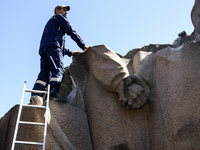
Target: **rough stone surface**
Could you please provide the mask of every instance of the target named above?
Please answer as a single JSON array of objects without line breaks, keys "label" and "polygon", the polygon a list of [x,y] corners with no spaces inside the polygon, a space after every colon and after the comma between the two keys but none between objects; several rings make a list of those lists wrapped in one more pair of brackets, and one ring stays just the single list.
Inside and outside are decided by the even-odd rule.
[{"label": "rough stone surface", "polygon": [[32,105],[37,105],[42,106],[43,104],[43,98],[39,96],[35,95],[36,96],[31,96],[30,103]]},{"label": "rough stone surface", "polygon": [[200,6],[200,0],[195,0],[195,3],[192,10],[191,15],[192,22],[194,26],[196,31],[200,34],[200,8],[199,10]]},{"label": "rough stone surface", "polygon": [[[198,114],[200,113],[199,100],[200,95],[199,90],[200,81],[198,78],[200,74],[199,68],[200,64],[199,54],[200,55],[200,43],[184,43],[183,45],[177,48],[173,48],[167,47],[155,53],[150,53],[144,52],[146,56],[140,57],[143,52],[139,52],[135,57],[139,58],[137,63],[133,63],[133,68],[137,68],[134,73],[147,80],[151,88],[151,94],[150,101],[140,109],[133,111],[128,110],[118,103],[118,95],[113,92],[106,91],[95,77],[91,70],[91,64],[78,63],[74,60],[75,63],[71,66],[72,74],[77,81],[82,79],[80,86],[83,88],[80,88],[86,102],[86,106],[88,115],[94,149],[98,150],[123,149],[152,149],[156,150],[165,149],[181,149],[185,150],[194,149],[196,150],[200,148],[200,121],[199,123],[200,118]],[[75,58],[84,62],[84,56],[81,60],[82,54]],[[75,70],[78,68],[80,72],[86,72],[83,74],[79,74]],[[101,75],[106,79],[105,73]],[[84,70],[80,69],[87,68]]]},{"label": "rough stone surface", "polygon": [[156,53],[158,51],[162,49],[171,46],[168,44],[149,44],[151,45],[144,46],[141,48],[134,49],[129,51],[124,57],[127,58],[132,59],[136,53],[140,52],[138,51],[151,52]]},{"label": "rough stone surface", "polygon": [[10,150],[11,148],[12,139],[14,134],[15,124],[17,117],[18,110],[18,106],[14,106],[13,108],[4,115],[5,116],[1,118],[0,123],[0,150]]},{"label": "rough stone surface", "polygon": [[65,68],[65,72],[63,81],[62,81],[58,95],[58,99],[60,102],[64,102],[64,104],[67,100],[67,97],[72,90],[74,89],[72,81],[70,77],[70,75],[69,68]]},{"label": "rough stone surface", "polygon": [[151,86],[151,93],[152,97],[149,104],[150,108],[149,121],[149,131],[151,147],[153,149],[185,149],[183,150],[195,149],[195,150],[200,148],[200,118],[198,114],[200,113],[199,101],[200,91],[199,93],[200,81],[199,79],[200,71],[198,68],[200,64],[199,56],[200,54],[200,43],[184,43],[181,47],[177,48],[167,48],[160,51],[155,54],[151,54],[144,59],[141,63],[139,67],[138,75],[148,80]]},{"label": "rough stone surface", "polygon": [[[73,106],[61,103],[50,101],[50,106],[51,114],[48,120],[48,125],[46,143],[46,149],[49,150],[82,150],[87,150],[91,147],[90,143],[90,139],[88,131],[87,118],[85,112],[80,109]],[[9,150],[11,149],[14,132],[18,110],[18,105],[14,106],[1,120],[0,125],[0,150]],[[43,142],[44,127],[40,126],[20,125],[18,134],[17,139],[18,140],[26,141]],[[40,122],[44,122],[44,110],[36,108],[27,108],[23,107],[22,113],[21,120],[25,121]],[[41,149],[41,146],[35,146],[16,144],[15,149],[18,150],[27,149],[32,150]]]},{"label": "rough stone surface", "polygon": [[200,34],[195,30],[190,34],[192,35],[188,35],[185,31],[183,31],[177,35],[179,35],[179,36],[173,43],[171,46],[171,47],[176,48],[180,46],[184,43],[189,42],[196,42],[200,41]]},{"label": "rough stone surface", "polygon": [[[84,111],[79,108],[75,107],[71,105],[60,103],[55,102],[51,102],[50,104],[50,108],[52,113],[57,121],[57,122],[62,130],[77,150],[89,150],[91,145],[90,144],[90,139],[89,134],[87,121],[87,117]],[[59,136],[58,139],[56,140],[59,140]]]},{"label": "rough stone surface", "polygon": [[[129,109],[139,108],[140,107],[145,104],[148,98],[149,94],[149,90],[148,86],[145,81],[137,76],[133,74],[134,75],[130,75],[125,63],[120,59],[120,57],[106,46],[105,45],[101,45],[99,46],[95,46],[91,47],[81,56],[85,57],[80,59],[86,59],[85,64],[89,66],[88,67],[90,72],[98,83],[102,86],[101,87],[108,91],[115,92],[117,92],[119,96],[119,101],[125,106]],[[71,70],[75,70],[72,68],[75,66],[73,61],[71,66]],[[82,62],[80,65],[84,65]]]}]

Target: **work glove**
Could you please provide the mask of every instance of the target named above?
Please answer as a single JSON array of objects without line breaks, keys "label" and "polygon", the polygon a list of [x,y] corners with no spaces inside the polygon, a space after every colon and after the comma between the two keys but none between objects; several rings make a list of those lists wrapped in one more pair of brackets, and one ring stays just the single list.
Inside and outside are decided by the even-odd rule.
[{"label": "work glove", "polygon": [[81,49],[84,51],[85,51],[90,47],[86,46],[83,48]]},{"label": "work glove", "polygon": [[72,56],[74,56],[74,55],[82,53],[83,52],[78,51],[74,51],[73,53],[72,51]]}]

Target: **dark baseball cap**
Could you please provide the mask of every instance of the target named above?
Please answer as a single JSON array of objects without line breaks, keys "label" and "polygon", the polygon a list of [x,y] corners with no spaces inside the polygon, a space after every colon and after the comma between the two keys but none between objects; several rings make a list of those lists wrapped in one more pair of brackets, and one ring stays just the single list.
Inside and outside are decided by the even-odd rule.
[{"label": "dark baseball cap", "polygon": [[70,6],[60,5],[59,5],[55,7],[54,12],[56,15],[56,9],[60,10],[62,8],[66,8],[68,12],[70,10]]}]

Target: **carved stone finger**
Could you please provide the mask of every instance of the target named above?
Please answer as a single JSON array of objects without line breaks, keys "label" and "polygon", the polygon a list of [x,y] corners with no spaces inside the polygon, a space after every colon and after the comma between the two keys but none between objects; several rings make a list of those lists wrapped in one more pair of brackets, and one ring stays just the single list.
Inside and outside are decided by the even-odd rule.
[{"label": "carved stone finger", "polygon": [[140,105],[138,97],[134,99],[132,106],[134,108],[140,108],[141,105]]},{"label": "carved stone finger", "polygon": [[140,94],[137,96],[138,102],[140,105],[141,106],[142,106],[146,103],[147,99],[144,95]]},{"label": "carved stone finger", "polygon": [[123,97],[125,98],[121,98],[119,99],[122,105],[125,106],[126,106],[128,101],[127,102],[127,98]]},{"label": "carved stone finger", "polygon": [[132,93],[131,96],[130,98],[129,96],[128,103],[127,107],[130,109],[132,109],[134,101],[137,97],[136,94]]}]

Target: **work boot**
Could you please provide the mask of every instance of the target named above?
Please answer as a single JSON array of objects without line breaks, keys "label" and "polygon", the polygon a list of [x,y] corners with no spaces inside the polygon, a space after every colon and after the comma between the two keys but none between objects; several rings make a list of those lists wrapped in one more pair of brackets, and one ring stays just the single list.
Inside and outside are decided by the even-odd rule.
[{"label": "work boot", "polygon": [[50,100],[55,101],[57,101],[58,97],[57,96],[57,89],[53,88],[50,90]]},{"label": "work boot", "polygon": [[50,96],[49,100],[54,101],[58,101],[58,98],[56,94],[56,96],[54,95],[50,95]]},{"label": "work boot", "polygon": [[33,105],[37,105],[42,106],[43,104],[43,98],[41,96],[35,95],[36,96],[31,96],[30,103],[28,104]]}]

